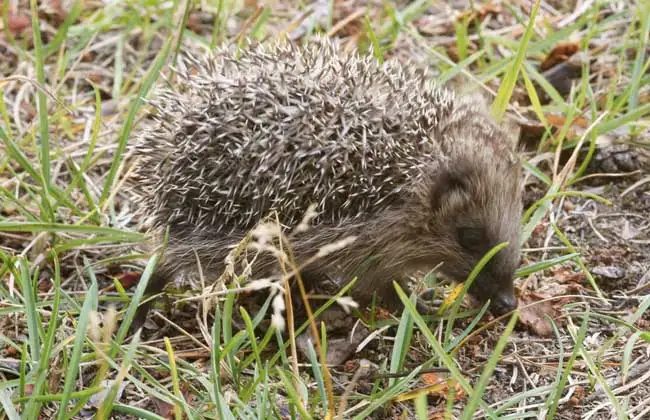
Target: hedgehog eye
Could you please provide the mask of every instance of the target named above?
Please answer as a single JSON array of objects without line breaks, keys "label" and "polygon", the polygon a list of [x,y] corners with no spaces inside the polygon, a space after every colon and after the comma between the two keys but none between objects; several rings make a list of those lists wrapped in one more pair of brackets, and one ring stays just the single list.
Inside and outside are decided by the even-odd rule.
[{"label": "hedgehog eye", "polygon": [[457,230],[458,240],[460,245],[467,250],[473,251],[481,249],[485,247],[486,237],[484,229],[479,227],[458,227]]}]

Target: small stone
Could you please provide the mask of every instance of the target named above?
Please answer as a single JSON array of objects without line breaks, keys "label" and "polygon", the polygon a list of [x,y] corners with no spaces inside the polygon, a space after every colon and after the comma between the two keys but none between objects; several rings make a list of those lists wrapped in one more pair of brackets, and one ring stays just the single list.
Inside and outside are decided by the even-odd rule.
[{"label": "small stone", "polygon": [[620,267],[608,266],[595,267],[597,268],[592,269],[592,273],[604,278],[611,279],[619,279],[624,277],[626,273],[625,269]]}]

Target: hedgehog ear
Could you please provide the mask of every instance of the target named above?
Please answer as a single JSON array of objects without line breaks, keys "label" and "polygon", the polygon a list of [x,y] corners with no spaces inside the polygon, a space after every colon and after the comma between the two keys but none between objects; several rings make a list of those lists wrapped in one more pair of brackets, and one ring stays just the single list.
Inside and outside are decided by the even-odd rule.
[{"label": "hedgehog ear", "polygon": [[435,182],[432,182],[432,186],[430,192],[430,202],[432,209],[437,210],[453,196],[463,195],[469,191],[469,169],[458,167],[449,167],[444,169],[436,175]]}]

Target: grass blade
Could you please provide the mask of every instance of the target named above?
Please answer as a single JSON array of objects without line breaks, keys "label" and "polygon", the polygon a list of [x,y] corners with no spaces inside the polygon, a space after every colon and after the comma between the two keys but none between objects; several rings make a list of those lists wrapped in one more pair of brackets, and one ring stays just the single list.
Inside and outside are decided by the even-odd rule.
[{"label": "grass blade", "polygon": [[[62,420],[66,418],[66,408],[72,392],[79,370],[84,343],[86,339],[86,333],[89,323],[91,312],[97,309],[98,288],[97,283],[93,281],[88,291],[81,311],[79,317],[77,325],[73,348],[68,370],[65,375],[64,384],[64,389],[59,413],[57,419]],[[87,270],[92,270],[88,265]]]},{"label": "grass blade", "polygon": [[515,326],[519,316],[519,310],[515,310],[505,330],[494,349],[490,358],[482,373],[474,391],[470,396],[470,400],[464,410],[462,418],[464,420],[472,419],[480,400],[481,400],[492,374],[498,362],[510,336]]},{"label": "grass blade", "polygon": [[506,109],[513,91],[515,87],[520,69],[525,58],[528,45],[532,36],[536,21],[536,17],[540,6],[541,0],[536,0],[529,18],[529,22],[527,26],[513,62],[509,68],[499,89],[491,109],[492,113],[497,120],[501,120],[505,114]]},{"label": "grass blade", "polygon": [[146,96],[157,79],[164,64],[169,54],[173,38],[169,38],[150,69],[128,113],[125,121],[122,127],[117,147],[107,176],[104,185],[100,200],[99,206],[103,208],[105,202],[109,195],[114,184],[118,169],[121,163],[125,149],[135,121],[136,114],[142,105]]}]

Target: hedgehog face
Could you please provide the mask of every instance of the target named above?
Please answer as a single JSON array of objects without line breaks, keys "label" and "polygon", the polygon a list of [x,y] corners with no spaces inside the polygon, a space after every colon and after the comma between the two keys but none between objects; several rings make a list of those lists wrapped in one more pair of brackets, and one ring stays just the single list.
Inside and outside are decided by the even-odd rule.
[{"label": "hedgehog face", "polygon": [[503,314],[516,308],[517,304],[513,283],[515,271],[519,265],[521,213],[522,213],[519,180],[519,171],[513,167],[506,171],[473,166],[460,167],[438,172],[437,181],[430,195],[431,214],[429,221],[429,228],[434,234],[434,241],[428,245],[438,254],[442,264],[440,270],[448,277],[460,282],[465,281],[480,259],[494,247],[504,242],[510,243],[498,252],[483,268],[470,288],[470,294],[482,302],[490,300],[492,313]]},{"label": "hedgehog face", "polygon": [[483,268],[470,287],[470,294],[482,302],[490,299],[492,312],[499,315],[506,313],[516,308],[517,302],[514,292],[513,282],[519,259],[518,229],[509,229],[509,232],[501,232],[495,231],[494,226],[474,221],[466,222],[461,219],[456,224],[458,247],[464,263],[460,265],[462,269],[460,280],[466,279],[480,259],[495,246],[505,242],[510,242],[507,246],[494,255]]}]

